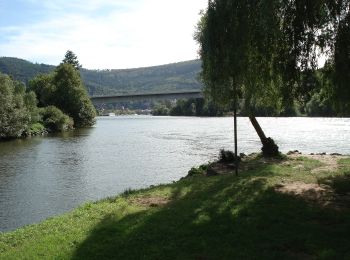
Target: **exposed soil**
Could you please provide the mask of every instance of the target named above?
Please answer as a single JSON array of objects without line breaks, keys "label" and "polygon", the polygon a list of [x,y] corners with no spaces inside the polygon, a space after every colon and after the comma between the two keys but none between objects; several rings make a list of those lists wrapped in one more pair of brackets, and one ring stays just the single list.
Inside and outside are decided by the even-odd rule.
[{"label": "exposed soil", "polygon": [[216,162],[211,164],[210,164],[207,170],[207,173],[205,173],[209,176],[226,174],[231,173],[235,171],[235,164],[231,163],[231,164]]},{"label": "exposed soil", "polygon": [[[312,184],[301,182],[293,182],[289,183],[284,183],[276,186],[275,190],[282,193],[291,194],[316,203],[322,206],[333,207],[331,208],[341,209],[350,208],[350,194],[345,194],[341,195],[336,193],[330,185],[312,183]],[[289,157],[294,159],[301,156],[320,161],[324,165],[311,170],[311,173],[315,174],[319,173],[323,171],[335,171],[339,169],[338,160],[347,157],[340,155],[314,154],[302,154],[299,152],[293,152],[288,154]],[[304,167],[301,165],[297,165],[293,168]]]},{"label": "exposed soil", "polygon": [[323,165],[312,170],[311,169],[311,173],[317,173],[323,171],[334,171],[338,169],[338,160],[342,158],[346,158],[345,156],[337,155],[317,154],[305,154],[297,153],[294,153],[287,155],[292,158],[296,158],[301,156],[317,160],[324,164],[325,165]]},{"label": "exposed soil", "polygon": [[170,200],[166,198],[162,197],[153,196],[151,197],[141,197],[131,198],[130,200],[131,202],[141,206],[154,207],[162,206],[163,205],[167,204]]},{"label": "exposed soil", "polygon": [[350,194],[337,194],[329,185],[308,184],[301,182],[291,182],[293,183],[288,183],[277,185],[275,187],[275,191],[299,197],[307,201],[315,203],[323,207],[329,207],[334,209],[341,210],[350,209]]},{"label": "exposed soil", "polygon": [[276,186],[275,190],[282,193],[292,194],[298,196],[311,200],[317,200],[321,198],[327,194],[330,190],[328,187],[324,186],[320,186],[317,184],[311,183],[313,184],[309,184],[302,182],[294,182],[290,183],[287,183]]}]

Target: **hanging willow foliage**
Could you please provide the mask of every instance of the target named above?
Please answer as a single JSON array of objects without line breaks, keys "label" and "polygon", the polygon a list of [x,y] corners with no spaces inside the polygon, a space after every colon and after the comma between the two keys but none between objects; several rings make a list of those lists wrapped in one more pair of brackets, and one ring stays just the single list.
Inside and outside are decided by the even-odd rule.
[{"label": "hanging willow foliage", "polygon": [[236,87],[239,95],[246,100],[245,104],[248,106],[256,101],[267,103],[281,109],[307,93],[308,89],[301,75],[307,71],[312,71],[316,69],[320,57],[328,57],[334,62],[335,74],[337,87],[333,90],[336,94],[346,92],[347,97],[350,97],[348,88],[345,82],[349,82],[349,31],[349,0],[269,0],[209,0],[207,9],[203,13],[198,25],[195,38],[200,45],[200,54],[203,64],[202,79],[205,84],[205,93],[221,104],[227,104],[231,102],[234,95],[234,86]]}]

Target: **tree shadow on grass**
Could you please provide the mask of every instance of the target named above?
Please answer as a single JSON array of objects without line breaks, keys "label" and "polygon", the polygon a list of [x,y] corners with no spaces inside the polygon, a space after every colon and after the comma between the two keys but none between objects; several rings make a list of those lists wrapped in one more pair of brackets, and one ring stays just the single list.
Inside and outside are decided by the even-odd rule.
[{"label": "tree shadow on grass", "polygon": [[350,257],[349,245],[350,241],[350,224],[349,211],[343,212],[317,206],[291,195],[279,193],[272,188],[266,188],[266,180],[262,178],[251,178],[228,176],[211,177],[209,181],[202,177],[197,179],[185,180],[178,183],[172,194],[173,200],[164,206],[148,208],[135,214],[130,214],[121,219],[117,219],[112,215],[107,215],[91,232],[86,240],[79,245],[73,259],[295,259],[328,258],[344,259]]},{"label": "tree shadow on grass", "polygon": [[347,209],[350,210],[350,171],[339,175],[323,178],[322,178],[317,181],[321,184],[322,184],[326,185],[331,188],[331,191],[329,195],[329,204],[332,206],[341,210]]}]

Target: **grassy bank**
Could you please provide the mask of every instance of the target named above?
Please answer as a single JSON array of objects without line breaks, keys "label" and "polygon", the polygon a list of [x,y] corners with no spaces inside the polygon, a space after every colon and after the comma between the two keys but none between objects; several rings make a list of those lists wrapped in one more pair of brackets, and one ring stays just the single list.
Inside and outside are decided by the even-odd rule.
[{"label": "grassy bank", "polygon": [[51,218],[40,224],[25,227],[13,232],[0,234],[0,259],[308,259],[312,258],[329,259],[350,259],[350,203],[349,199],[350,183],[350,158],[344,158],[327,156],[311,157],[291,156],[280,160],[267,161],[256,157],[246,159],[241,165],[241,171],[239,177],[229,174],[214,176],[207,176],[196,174],[172,184],[158,186],[143,190],[126,192],[121,196],[87,204],[62,216]]}]

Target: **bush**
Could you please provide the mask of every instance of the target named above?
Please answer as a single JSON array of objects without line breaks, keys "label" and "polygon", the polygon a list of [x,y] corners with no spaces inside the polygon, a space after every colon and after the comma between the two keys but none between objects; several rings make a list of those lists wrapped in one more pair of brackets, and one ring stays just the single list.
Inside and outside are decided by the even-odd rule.
[{"label": "bush", "polygon": [[73,119],[63,113],[61,110],[54,106],[47,106],[49,107],[42,108],[40,109],[40,113],[42,117],[42,122],[49,132],[56,132],[65,131],[73,129],[74,122]]},{"label": "bush", "polygon": [[46,132],[45,127],[43,124],[39,123],[35,123],[31,125],[27,131],[26,135],[29,136],[41,135]]},{"label": "bush", "polygon": [[43,107],[48,106],[55,106],[68,115],[73,118],[76,127],[82,127],[91,126],[95,123],[96,111],[83,84],[82,80],[78,71],[70,64],[61,64],[56,68],[55,73],[40,75],[29,82],[29,89],[35,92],[39,100],[39,106]]},{"label": "bush", "polygon": [[202,165],[197,168],[193,167],[192,166],[191,171],[190,169],[187,176],[191,176],[200,175],[206,174],[205,173],[208,167],[207,165]]},{"label": "bush", "polygon": [[[236,161],[236,156],[235,155],[232,151],[221,149],[220,151],[219,158],[219,162],[224,163],[234,163]],[[239,161],[240,159],[240,157],[237,158]]]},{"label": "bush", "polygon": [[156,105],[152,110],[152,115],[157,116],[165,116],[169,115],[169,111],[170,112],[168,108],[164,105],[162,104],[158,104],[160,105]]}]

